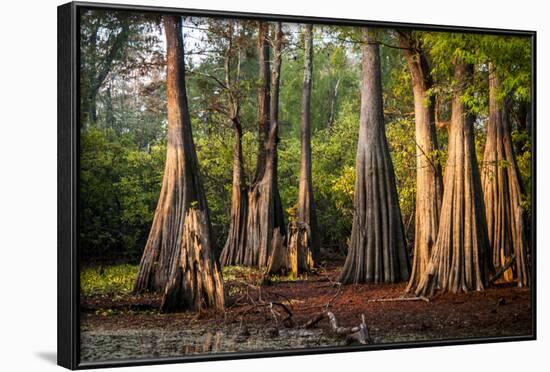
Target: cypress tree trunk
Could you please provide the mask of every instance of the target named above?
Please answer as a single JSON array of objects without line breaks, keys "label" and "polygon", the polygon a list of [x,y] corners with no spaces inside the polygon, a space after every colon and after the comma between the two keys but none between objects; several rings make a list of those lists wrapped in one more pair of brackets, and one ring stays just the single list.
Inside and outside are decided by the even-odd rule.
[{"label": "cypress tree trunk", "polygon": [[258,149],[255,176],[253,181],[256,182],[262,178],[266,162],[266,146],[268,139],[270,124],[270,120],[269,116],[270,112],[270,51],[268,39],[269,27],[268,23],[259,21],[257,46],[259,73],[258,77],[259,81],[257,90],[258,104]]},{"label": "cypress tree trunk", "polygon": [[275,215],[274,217],[275,229],[278,229],[282,236],[286,236],[286,226],[284,220],[284,213],[279,191],[278,186],[278,160],[277,145],[279,141],[278,133],[279,129],[278,116],[279,118],[279,102],[280,80],[282,56],[282,45],[283,41],[282,22],[277,22],[274,27],[274,35],[272,36],[273,52],[273,59],[271,79],[270,104],[270,116],[271,126],[275,128],[275,142],[273,150],[273,179],[274,201],[275,205],[274,209]]},{"label": "cypress tree trunk", "polygon": [[247,232],[246,227],[248,212],[247,188],[245,184],[242,148],[242,127],[237,116],[233,121],[233,127],[235,134],[235,141],[233,153],[233,172],[232,191],[231,214],[229,233],[220,258],[222,266],[237,265],[241,265],[245,263],[245,249]]},{"label": "cypress tree trunk", "polygon": [[230,118],[234,132],[233,171],[231,213],[228,236],[220,257],[221,264],[225,266],[232,265],[240,265],[244,264],[244,256],[246,240],[246,224],[248,212],[247,188],[245,179],[244,168],[244,162],[242,150],[242,127],[240,119],[240,97],[237,91],[240,78],[241,64],[241,50],[238,46],[237,57],[237,64],[234,80],[231,79],[231,57],[233,45],[233,24],[229,22],[228,27],[229,42],[224,61],[225,77],[229,107],[224,113]]},{"label": "cypress tree trunk", "polygon": [[393,167],[385,132],[383,110],[379,47],[369,30],[364,29],[365,42],[362,47],[362,62],[361,111],[356,166],[356,178],[354,192],[354,212],[351,243],[343,270],[340,277],[341,283],[386,282],[395,282],[409,279],[409,261],[407,253]]},{"label": "cypress tree trunk", "polygon": [[[258,98],[258,113],[260,146],[256,168],[256,176],[248,195],[247,235],[244,264],[248,266],[266,267],[270,258],[274,241],[281,241],[280,237],[285,235],[284,217],[277,184],[278,101],[280,72],[282,40],[282,25],[278,22],[274,38],[274,50],[271,83],[271,91],[268,77],[269,65],[269,45],[267,39],[267,25],[261,22],[259,30],[258,50],[260,66],[260,84]],[[266,142],[264,138],[264,133],[267,133]]]},{"label": "cypress tree trunk", "polygon": [[312,25],[308,23],[305,27],[304,40],[305,49],[304,60],[304,74],[302,96],[301,131],[301,157],[297,217],[295,222],[289,224],[289,233],[287,247],[289,253],[290,269],[293,274],[297,276],[300,272],[307,271],[313,268],[314,262],[313,257],[318,256],[319,246],[316,212],[312,184],[311,133],[311,107],[312,71],[313,54],[312,31]]},{"label": "cypress tree trunk", "polygon": [[410,292],[415,290],[427,266],[433,246],[437,238],[439,219],[443,189],[441,166],[433,160],[433,154],[438,148],[435,126],[434,99],[428,95],[428,91],[433,85],[430,73],[430,67],[424,51],[422,49],[421,40],[413,38],[412,33],[400,33],[400,44],[403,49],[412,78],[415,114],[416,160],[417,158],[416,171],[417,182],[416,189],[415,223],[415,238],[411,276],[406,291]]},{"label": "cypress tree trunk", "polygon": [[473,67],[455,59],[454,64],[454,79],[457,85],[454,89],[451,120],[449,131],[448,157],[444,177],[444,189],[437,240],[427,267],[415,291],[417,295],[432,296],[436,290],[454,292],[475,290],[482,291],[486,285],[488,271],[487,262],[488,240],[481,182],[475,152],[473,117],[467,111],[462,100],[465,89],[472,79]]},{"label": "cypress tree trunk", "polygon": [[489,65],[489,119],[487,125],[487,139],[484,154],[484,166],[482,170],[482,180],[489,241],[491,249],[492,263],[496,270],[509,263],[513,255],[516,263],[502,274],[505,281],[517,280],[517,284],[521,287],[529,285],[529,275],[526,250],[527,246],[524,225],[524,214],[521,205],[521,189],[508,120],[508,116],[504,103],[497,98],[499,86],[499,81],[492,65]]},{"label": "cypress tree trunk", "polygon": [[181,31],[181,17],[165,16],[163,20],[166,35],[167,55],[167,79],[168,135],[166,167],[160,196],[152,227],[142,260],[135,287],[137,291],[163,289],[161,311],[189,310],[198,311],[207,308],[223,309],[224,305],[224,295],[221,274],[214,259],[208,207],[199,174],[199,167],[192,136],[191,124],[186,94],[183,42]]}]

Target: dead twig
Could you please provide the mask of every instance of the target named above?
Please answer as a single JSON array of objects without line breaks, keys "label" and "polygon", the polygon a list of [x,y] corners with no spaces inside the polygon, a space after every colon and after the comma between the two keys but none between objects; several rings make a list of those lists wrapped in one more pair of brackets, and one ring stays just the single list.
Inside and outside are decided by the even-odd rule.
[{"label": "dead twig", "polygon": [[388,302],[407,301],[421,301],[430,302],[430,300],[428,297],[420,296],[418,297],[407,297],[387,298],[371,299],[367,301],[370,302]]},{"label": "dead twig", "polygon": [[331,307],[333,301],[340,295],[341,291],[341,287],[342,287],[341,283],[338,283],[337,290],[335,294],[331,297],[325,306],[325,311],[328,311],[329,307]]}]

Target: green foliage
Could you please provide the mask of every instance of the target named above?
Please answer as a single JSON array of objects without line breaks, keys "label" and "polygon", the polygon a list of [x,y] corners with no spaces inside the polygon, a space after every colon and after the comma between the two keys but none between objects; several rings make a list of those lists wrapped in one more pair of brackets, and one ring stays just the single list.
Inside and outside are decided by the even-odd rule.
[{"label": "green foliage", "polygon": [[407,236],[411,242],[414,224],[412,222],[415,213],[416,181],[416,152],[415,129],[414,119],[410,118],[389,122],[386,126],[386,135],[389,143],[394,169],[402,218],[405,225]]},{"label": "green foliage", "polygon": [[335,196],[335,205],[338,211],[349,217],[353,215],[353,204],[356,169],[351,166],[344,166],[337,178],[333,180],[332,190]]},{"label": "green foliage", "polygon": [[512,133],[512,142],[517,145],[516,162],[519,170],[522,189],[522,206],[529,217],[532,213],[531,193],[532,185],[532,157],[530,137],[527,133],[515,129]]},{"label": "green foliage", "polygon": [[122,264],[117,265],[113,265],[89,267],[82,268],[80,271],[80,284],[81,288],[80,292],[83,297],[100,296],[108,296],[129,294],[132,290],[135,279],[137,275],[138,269],[138,265]]},{"label": "green foliage", "polygon": [[195,141],[201,172],[201,177],[207,196],[213,230],[216,238],[216,245],[218,248],[223,246],[223,238],[226,234],[229,223],[229,214],[225,212],[230,210],[231,203],[232,157],[232,141],[228,141],[228,137],[232,134],[228,130],[223,133],[219,133],[213,132],[209,137],[196,136]]},{"label": "green foliage", "polygon": [[81,251],[83,258],[90,260],[99,259],[113,261],[137,261],[142,251],[147,236],[160,190],[165,157],[165,145],[151,145],[149,151],[139,150],[126,135],[117,136],[112,129],[102,130],[93,128],[81,133],[81,142],[80,175],[81,193],[79,214]]},{"label": "green foliage", "polygon": [[[311,110],[312,130],[314,131],[326,128],[329,124],[331,108],[334,104],[334,115],[338,115],[344,102],[349,99],[359,98],[358,81],[360,68],[353,54],[349,54],[342,43],[329,41],[336,27],[326,27],[314,27],[314,40]],[[301,31],[294,42],[299,45],[293,47],[289,46],[288,51],[283,56],[281,79],[280,104],[280,120],[282,128],[281,134],[286,137],[298,137],[301,117],[301,100],[304,70],[303,51],[303,37]],[[336,88],[337,96],[333,98]]]},{"label": "green foliage", "polygon": [[296,204],[298,192],[300,165],[300,143],[298,138],[294,137],[280,141],[278,148],[278,179],[279,191],[283,207],[288,208]]},{"label": "green foliage", "polygon": [[313,165],[312,170],[313,184],[316,206],[318,210],[317,216],[322,243],[327,246],[341,246],[346,244],[347,238],[350,234],[353,214],[353,196],[350,192],[353,188],[355,180],[355,160],[357,144],[357,137],[359,122],[358,100],[345,102],[336,121],[332,127],[318,131],[312,138],[312,153]]},{"label": "green foliage", "polygon": [[222,270],[224,281],[236,281],[246,279],[251,276],[257,275],[260,273],[258,269],[249,267],[239,266],[223,266]]}]

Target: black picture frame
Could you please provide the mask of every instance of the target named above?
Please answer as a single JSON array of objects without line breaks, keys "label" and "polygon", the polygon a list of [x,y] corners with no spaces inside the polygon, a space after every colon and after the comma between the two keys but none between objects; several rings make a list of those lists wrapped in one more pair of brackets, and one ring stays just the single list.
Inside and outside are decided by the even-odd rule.
[{"label": "black picture frame", "polygon": [[[130,366],[252,358],[331,353],[451,345],[479,344],[483,343],[536,340],[536,311],[537,307],[536,288],[536,218],[537,214],[536,193],[536,46],[537,31],[486,28],[349,19],[343,19],[206,10],[82,2],[71,2],[58,7],[58,187],[58,280],[57,356],[59,365],[71,369]],[[352,346],[322,347],[324,348],[224,353],[175,357],[83,363],[79,360],[80,341],[79,312],[79,261],[78,238],[79,164],[79,13],[81,9],[145,12],[193,16],[217,17],[289,22],[412,29],[418,30],[524,36],[530,37],[532,45],[532,103],[531,107],[532,127],[531,133],[532,153],[531,171],[532,175],[532,188],[531,253],[532,283],[531,288],[532,334],[523,336],[471,338]]]}]

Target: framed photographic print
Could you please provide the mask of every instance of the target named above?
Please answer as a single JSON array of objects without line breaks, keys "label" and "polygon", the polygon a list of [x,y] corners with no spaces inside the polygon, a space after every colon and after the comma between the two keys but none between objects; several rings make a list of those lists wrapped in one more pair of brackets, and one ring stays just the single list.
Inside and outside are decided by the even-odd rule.
[{"label": "framed photographic print", "polygon": [[535,339],[536,195],[535,32],[356,20],[73,2],[58,7],[58,364],[72,369],[320,353]]}]

